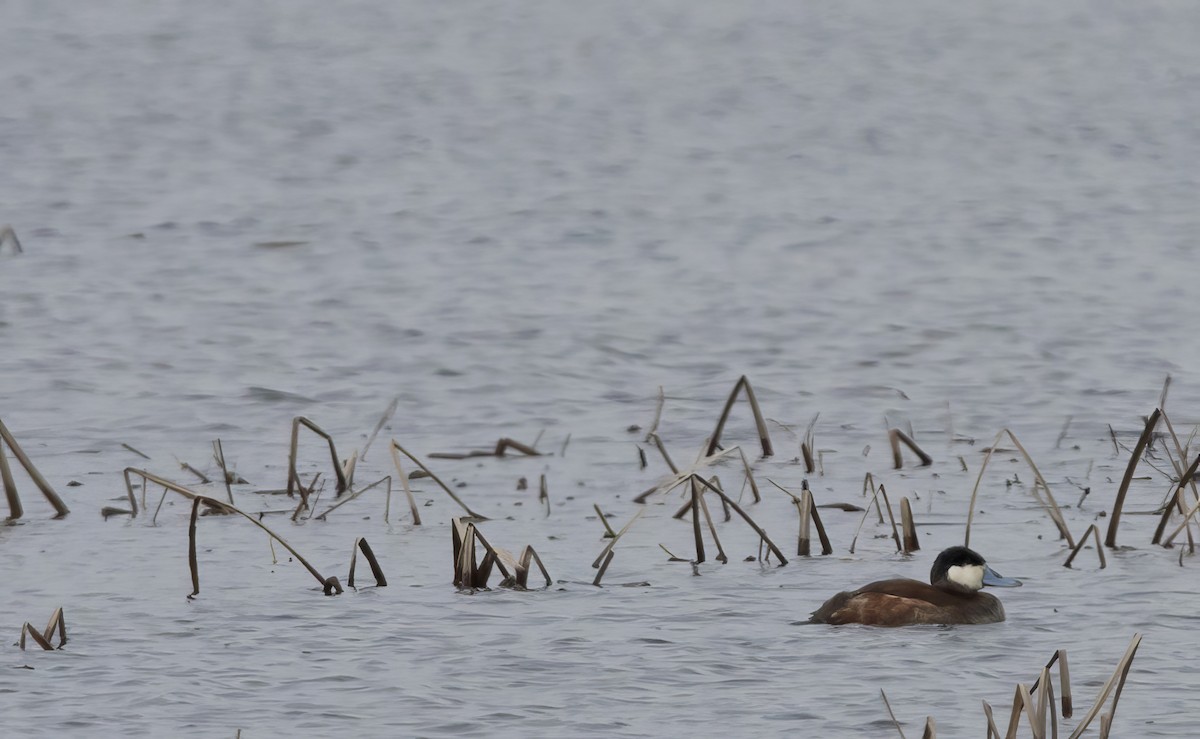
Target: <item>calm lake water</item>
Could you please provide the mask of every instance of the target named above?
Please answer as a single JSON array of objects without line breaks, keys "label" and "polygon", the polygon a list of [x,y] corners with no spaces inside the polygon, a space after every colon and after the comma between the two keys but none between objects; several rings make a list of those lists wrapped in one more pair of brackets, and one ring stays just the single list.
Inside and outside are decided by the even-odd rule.
[{"label": "calm lake water", "polygon": [[[882,689],[911,737],[932,714],[942,736],[984,736],[983,700],[1005,721],[1016,684],[1032,682],[1056,648],[1069,650],[1078,722],[1136,632],[1144,635],[1113,724],[1116,736],[1175,737],[1194,734],[1200,675],[1188,634],[1200,621],[1195,558],[1149,544],[1171,467],[1161,448],[1133,481],[1119,542],[1102,572],[1092,548],[1065,570],[1066,546],[1031,493],[1032,472],[1008,449],[985,475],[970,544],[1024,588],[999,592],[1010,618],[992,626],[883,629],[797,625],[831,593],[895,574],[924,579],[938,549],[959,543],[983,450],[1001,428],[1012,428],[1043,471],[1076,538],[1110,510],[1131,449],[1169,374],[1168,412],[1183,440],[1200,421],[1200,349],[1194,329],[1200,157],[1200,6],[1182,3],[826,2],[804,4],[323,2],[195,3],[126,0],[108,3],[8,2],[0,10],[0,224],[12,224],[25,251],[0,246],[0,416],[73,511],[61,521],[20,472],[25,518],[0,530],[0,629],[9,640],[63,606],[70,640],[62,652],[3,650],[0,691],[5,730],[21,736],[584,736],[889,736]],[[356,536],[372,543],[390,584],[326,598],[306,571],[245,519],[203,518],[198,528],[201,595],[188,601],[188,502],[169,497],[158,516],[100,518],[101,507],[122,504],[124,467],[138,466],[220,497],[179,464],[217,476],[210,440],[249,483],[232,488],[241,508],[280,512],[296,502],[257,492],[285,486],[290,419],[303,414],[333,434],[343,458],[360,449],[393,397],[398,409],[357,467],[356,488],[392,473],[389,438],[420,455],[492,447],[501,436],[534,442],[547,456],[428,461],[482,515],[487,539],[512,551],[532,543],[555,579],[548,590],[459,592],[452,585],[450,520],[460,509],[427,479],[413,482],[424,525],[413,527],[401,491],[371,491],[320,521],[263,517],[323,573],[344,579]],[[606,543],[594,504],[619,528],[640,508],[631,500],[669,473],[645,435],[664,387],[660,436],[677,464],[693,462],[741,374],[754,383],[777,453],[762,460],[746,405],[736,407],[725,440],[747,450],[765,499],[752,505],[736,464],[711,468],[791,559],[785,567],[757,560],[758,537],[737,519],[717,524],[730,563],[687,564],[695,552],[677,492],[654,497],[622,541],[599,589],[591,563]],[[797,492],[806,478],[819,502],[861,504],[866,472],[912,503],[923,550],[903,557],[872,513],[849,553],[862,513],[822,510],[835,554],[796,558],[797,511],[767,478]],[[891,469],[886,429],[908,428],[936,461],[930,468]],[[815,415],[823,474],[805,474],[798,443]],[[306,436],[300,474],[329,473],[328,453]],[[537,499],[544,473],[550,512]]]}]

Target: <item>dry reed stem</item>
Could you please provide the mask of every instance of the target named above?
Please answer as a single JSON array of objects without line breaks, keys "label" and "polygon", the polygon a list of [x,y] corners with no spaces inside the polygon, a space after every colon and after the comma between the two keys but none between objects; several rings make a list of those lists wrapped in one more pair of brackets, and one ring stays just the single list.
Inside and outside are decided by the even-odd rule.
[{"label": "dry reed stem", "polygon": [[533,447],[509,438],[505,437],[498,440],[497,444],[494,451],[494,455],[498,457],[504,457],[508,449],[512,449],[521,453],[527,456],[541,456],[541,453]]},{"label": "dry reed stem", "polygon": [[1188,526],[1192,518],[1200,509],[1200,502],[1197,502],[1185,515],[1178,527],[1162,542],[1162,546],[1167,547],[1171,546],[1174,539],[1180,533]]},{"label": "dry reed stem", "polygon": [[545,516],[549,518],[551,511],[547,482],[545,474],[541,474],[539,484],[539,501],[545,505]]},{"label": "dry reed stem", "polygon": [[646,454],[644,450],[640,446],[635,444],[639,456],[640,468],[643,470],[647,468],[648,462]]},{"label": "dry reed stem", "polygon": [[7,242],[11,242],[14,248],[14,253],[18,254],[23,253],[23,248],[15,232],[11,226],[7,224],[0,228],[0,248]]},{"label": "dry reed stem", "polygon": [[1022,683],[1017,686],[1023,711],[1028,721],[1031,728],[1033,739],[1044,739],[1045,735],[1045,728],[1043,724],[1039,722],[1039,718],[1037,714],[1036,705],[1027,686]]},{"label": "dry reed stem", "polygon": [[1105,546],[1116,549],[1116,536],[1122,510],[1128,490],[1138,463],[1150,440],[1161,416],[1161,410],[1156,408],[1149,416],[1129,461],[1116,497],[1110,516],[1110,520],[1105,540]]},{"label": "dry reed stem", "polygon": [[135,454],[147,460],[152,459],[149,456],[137,449],[126,443],[122,443],[121,446],[125,448]]},{"label": "dry reed stem", "polygon": [[387,581],[374,553],[365,538],[357,538],[352,549],[352,556],[349,569],[347,587],[355,587],[355,575],[357,555],[360,549],[366,559],[378,587],[387,587]]},{"label": "dry reed stem", "polygon": [[386,490],[388,499],[390,500],[392,479],[390,475],[374,482],[357,491],[351,490],[351,494],[344,497],[327,509],[321,514],[316,516],[317,520],[325,520],[328,515],[342,506],[356,499],[368,491],[386,482],[387,486]]},{"label": "dry reed stem", "polygon": [[820,416],[819,411],[812,419],[808,425],[801,443],[801,453],[805,464],[806,474],[812,474],[816,469],[813,458],[813,454],[815,447],[815,436],[814,432],[815,426]]},{"label": "dry reed stem", "polygon": [[363,448],[361,457],[364,461],[368,450],[378,434],[395,413],[398,407],[399,400],[399,396],[395,396],[392,400],[383,413],[368,438]]},{"label": "dry reed stem", "polygon": [[418,466],[456,502],[469,516],[477,522],[489,520],[486,516],[483,516],[473,511],[439,478],[418,458],[399,445],[394,438],[391,443],[398,451],[406,456]]},{"label": "dry reed stem", "polygon": [[986,700],[982,701],[984,713],[987,720],[987,739],[1003,739],[995,723],[992,707]]},{"label": "dry reed stem", "polygon": [[597,503],[593,505],[594,509],[601,521],[606,531],[605,538],[615,538],[616,534],[609,523],[606,517],[601,510]]},{"label": "dry reed stem", "polygon": [[797,556],[811,556],[811,537],[810,530],[811,514],[813,510],[810,491],[804,489],[798,502],[793,496],[793,503],[797,507],[799,515],[799,524]]},{"label": "dry reed stem", "polygon": [[[7,445],[14,456],[23,467],[30,478],[56,510],[56,518],[64,517],[69,513],[69,509],[25,453],[15,438],[0,419],[0,438],[3,442],[0,446],[0,458],[4,457],[3,445]],[[19,518],[23,510],[18,500],[15,510],[11,505],[16,498],[16,489],[10,474],[4,476],[4,483],[10,506],[10,519]],[[6,459],[0,469],[0,475],[9,468]]]},{"label": "dry reed stem", "polygon": [[677,475],[679,474],[679,470],[669,455],[660,437],[655,432],[651,432],[646,438],[652,442],[660,453],[671,472]]},{"label": "dry reed stem", "polygon": [[9,515],[6,519],[11,521],[19,519],[23,516],[24,511],[7,459],[7,453],[0,443],[0,481],[3,485],[9,508]]},{"label": "dry reed stem", "polygon": [[614,549],[616,544],[620,539],[641,516],[644,512],[646,508],[639,508],[632,517],[621,530],[616,533],[593,563],[593,568],[598,568],[603,558]]},{"label": "dry reed stem", "polygon": [[889,716],[894,726],[902,739],[906,739],[899,722],[896,718],[886,694],[883,689],[880,690],[882,698]]},{"label": "dry reed stem", "polygon": [[[355,450],[349,459],[344,462],[343,470],[346,480],[346,490],[351,489],[353,484],[356,467],[359,456],[359,452]],[[339,491],[336,496],[339,498],[343,491]]]},{"label": "dry reed stem", "polygon": [[[418,507],[408,482],[408,478],[402,467],[397,447],[393,442],[389,447],[390,454],[397,471],[398,477],[405,492],[409,504],[414,526],[419,526],[421,523]],[[387,521],[388,515],[385,511],[385,521]],[[390,495],[389,497],[388,506],[390,511]]]},{"label": "dry reed stem", "polygon": [[229,503],[234,504],[234,499],[232,494],[230,477],[223,453],[223,449],[220,438],[212,441],[214,459],[218,464],[222,473],[222,479],[226,490]]},{"label": "dry reed stem", "polygon": [[766,533],[746,512],[717,487],[697,475],[693,474],[692,478],[715,493],[746,521],[758,534],[760,538],[778,558],[781,566],[787,565],[787,559]]},{"label": "dry reed stem", "polygon": [[1087,541],[1089,534],[1094,535],[1097,552],[1099,556],[1100,565],[1100,569],[1106,569],[1106,559],[1103,550],[1097,525],[1091,524],[1078,543],[1075,545],[1063,566],[1069,568],[1076,555],[1080,552]]},{"label": "dry reed stem", "polygon": [[189,521],[189,529],[188,536],[189,540],[188,559],[191,579],[193,586],[193,592],[187,597],[191,599],[198,595],[200,590],[196,541],[197,537],[197,524],[201,499],[198,495],[193,500],[192,509]]},{"label": "dry reed stem", "polygon": [[936,723],[932,716],[928,716],[926,722],[922,736],[922,739],[936,739]]},{"label": "dry reed stem", "polygon": [[1170,502],[1164,507],[1164,511],[1152,540],[1152,544],[1159,544],[1165,527],[1174,508],[1178,507],[1181,513],[1185,513],[1186,507],[1183,502],[1183,492],[1188,483],[1193,483],[1200,461],[1200,453],[1182,475]]},{"label": "dry reed stem", "polygon": [[[200,495],[142,470],[127,468],[125,472],[127,488],[132,503],[133,495],[129,480],[130,473],[134,473],[183,495],[193,501],[193,507],[189,532],[189,564],[195,552],[194,526],[198,516],[197,508],[200,503],[223,512],[238,514],[265,532],[272,538],[280,543],[322,586],[326,595],[333,593],[342,594],[342,587],[335,575],[325,579],[299,552],[280,536],[262,523],[254,516],[232,505],[211,497]],[[198,573],[193,576],[194,595],[198,594]]]},{"label": "dry reed stem", "polygon": [[806,485],[803,489],[800,497],[768,478],[768,482],[781,491],[788,495],[797,509],[800,519],[800,526],[798,538],[797,556],[811,556],[811,537],[809,533],[810,523],[814,524],[822,547],[822,556],[832,554],[832,548],[819,514],[815,499]]},{"label": "dry reed stem", "polygon": [[600,587],[601,581],[608,567],[615,555],[615,552],[609,551],[605,557],[592,584],[597,587]]},{"label": "dry reed stem", "polygon": [[710,440],[704,456],[710,457],[718,451],[720,444],[720,438],[725,424],[740,391],[744,390],[752,411],[759,436],[764,458],[774,455],[765,420],[762,414],[752,387],[744,374],[738,380],[729,396]]},{"label": "dry reed stem", "polygon": [[749,461],[741,447],[737,446],[736,448],[742,462],[746,480],[749,484],[754,498],[755,503],[761,502],[761,495],[752,472]]},{"label": "dry reed stem", "polygon": [[1014,690],[1014,696],[1010,712],[1009,723],[1005,735],[1005,739],[1016,739],[1017,732],[1023,703],[1021,690],[1021,686],[1018,684]]},{"label": "dry reed stem", "polygon": [[698,564],[704,562],[706,558],[701,534],[700,515],[700,508],[699,504],[701,487],[697,484],[695,476],[691,481],[691,495],[690,499],[691,503],[692,523],[695,542],[696,553],[694,562]]},{"label": "dry reed stem", "polygon": [[522,551],[519,561],[518,580],[517,584],[523,588],[528,588],[528,576],[531,571],[529,565],[532,563],[536,563],[545,580],[545,587],[552,585],[552,580],[541,559],[532,546],[526,545]]},{"label": "dry reed stem", "polygon": [[[677,473],[672,477],[664,482],[657,484],[634,498],[633,502],[643,504],[651,496],[660,492],[668,492],[686,482],[690,476],[699,470],[707,467],[736,452],[742,454],[740,447],[735,446],[708,457],[703,456],[703,452],[698,460],[691,468]],[[757,493],[757,486],[752,484],[752,489]]]},{"label": "dry reed stem", "polygon": [[724,564],[728,562],[728,558],[721,544],[712,518],[708,509],[702,490],[699,499],[699,503],[715,545],[718,551],[717,560]]},{"label": "dry reed stem", "polygon": [[883,498],[885,508],[887,512],[891,527],[893,539],[897,547],[897,552],[903,552],[903,543],[899,533],[891,507],[886,492],[885,487],[882,483],[879,487],[879,493]]},{"label": "dry reed stem", "polygon": [[[866,490],[868,483],[873,491],[872,496],[872,501],[876,504],[876,509],[879,514],[879,523],[884,523],[881,506],[878,501],[879,493],[883,485],[875,486],[871,473],[867,473],[864,483],[864,495]],[[867,504],[853,537],[849,551],[850,555],[855,553],[856,543],[862,528],[870,512],[870,503]]]},{"label": "dry reed stem", "polygon": [[[40,632],[28,622],[23,625],[19,643],[20,649],[25,650],[25,638],[27,632],[43,650],[50,651],[62,648],[68,640],[66,635],[65,618],[63,610],[60,606],[52,614],[44,630]],[[56,631],[58,632],[58,646],[54,647],[51,641]]]},{"label": "dry reed stem", "polygon": [[902,469],[903,461],[900,446],[901,442],[920,458],[922,466],[930,466],[933,462],[932,457],[922,450],[911,437],[899,429],[893,428],[888,431],[889,443],[892,450],[894,469]]},{"label": "dry reed stem", "polygon": [[645,441],[649,442],[652,436],[656,435],[657,429],[659,425],[665,403],[665,398],[663,386],[658,386],[658,396],[655,413],[653,421],[644,438]]},{"label": "dry reed stem", "polygon": [[294,496],[295,485],[299,482],[297,469],[299,430],[302,425],[322,438],[328,443],[332,464],[337,480],[336,493],[339,495],[349,487],[345,472],[338,457],[332,437],[326,432],[310,420],[302,416],[298,416],[293,419],[290,444],[287,493],[290,497]]},{"label": "dry reed stem", "polygon": [[569,432],[566,437],[560,450],[560,457],[565,457],[567,449],[571,440],[572,434]]},{"label": "dry reed stem", "polygon": [[901,498],[901,514],[903,537],[903,552],[910,553],[920,550],[920,545],[916,532],[909,499],[906,496]]},{"label": "dry reed stem", "polygon": [[[964,539],[964,546],[969,546],[970,530],[976,500],[982,478],[1001,439],[1006,433],[1035,475],[1035,484],[1032,489],[1036,498],[1046,509],[1048,514],[1058,529],[1061,537],[1067,540],[1068,546],[1074,548],[1075,542],[1047,483],[1025,448],[1010,429],[1005,428],[1000,431],[988,449],[976,480],[970,500]],[[1036,493],[1039,484],[1046,493],[1048,504]]]},{"label": "dry reed stem", "polygon": [[1117,682],[1116,691],[1113,698],[1113,705],[1108,717],[1115,713],[1117,704],[1133,659],[1141,640],[1141,635],[1136,633],[1125,653],[1119,662],[1113,674],[1104,685],[1095,703],[1070,735],[1070,739],[1077,739],[1084,731],[1102,708],[1115,682]]}]

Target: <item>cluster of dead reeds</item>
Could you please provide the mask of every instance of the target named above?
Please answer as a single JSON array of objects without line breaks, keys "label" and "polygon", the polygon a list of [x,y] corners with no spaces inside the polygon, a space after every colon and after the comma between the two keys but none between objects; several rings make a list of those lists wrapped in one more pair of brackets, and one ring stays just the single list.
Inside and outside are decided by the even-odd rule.
[{"label": "cluster of dead reeds", "polygon": [[[1058,718],[1069,719],[1073,717],[1073,702],[1066,649],[1058,649],[1042,668],[1032,684],[1018,683],[1015,688],[1006,730],[1002,733],[996,722],[994,709],[986,700],[982,702],[988,739],[1015,739],[1022,726],[1026,725],[1035,739],[1058,739],[1060,730]],[[1099,739],[1107,739],[1120,696],[1142,636],[1136,633],[1112,674],[1102,687],[1090,709],[1071,731],[1069,739],[1078,739],[1099,715],[1100,721]],[[880,692],[889,717],[902,739],[905,735],[895,715],[885,692]],[[922,739],[936,739],[936,723],[931,716],[926,718]],[[1056,697],[1050,670],[1058,664],[1059,690],[1058,695],[1059,709],[1055,709]]]}]

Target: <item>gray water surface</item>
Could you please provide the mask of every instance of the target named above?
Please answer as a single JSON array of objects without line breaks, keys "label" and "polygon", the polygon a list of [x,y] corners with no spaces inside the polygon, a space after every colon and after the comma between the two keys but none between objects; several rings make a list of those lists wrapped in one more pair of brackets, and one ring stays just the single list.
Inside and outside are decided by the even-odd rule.
[{"label": "gray water surface", "polygon": [[[1145,635],[1115,716],[1114,735],[1167,738],[1194,734],[1200,682],[1188,633],[1197,625],[1196,560],[1149,544],[1171,468],[1163,453],[1133,481],[1119,540],[1102,572],[1092,549],[1065,570],[1066,546],[1030,492],[1033,474],[1011,451],[997,454],[983,483],[970,544],[1024,588],[1000,592],[1010,618],[993,626],[882,629],[796,625],[832,593],[896,574],[924,579],[938,549],[961,542],[970,493],[992,436],[1011,427],[1042,469],[1076,538],[1110,509],[1129,456],[1109,435],[1131,448],[1169,373],[1168,412],[1184,441],[1200,419],[1200,349],[1194,331],[1200,147],[1200,7],[1177,2],[791,3],[195,3],[126,1],[98,4],[14,1],[0,7],[0,224],[13,224],[26,253],[0,248],[0,415],[73,511],[61,521],[20,474],[26,517],[0,529],[0,630],[10,639],[63,606],[71,639],[62,652],[2,650],[0,697],[5,731],[27,736],[576,736],[889,736],[881,688],[911,736],[933,715],[941,736],[984,736],[983,699],[1005,720],[1016,683],[1031,683],[1056,648],[1070,653],[1078,721],[1136,632]],[[426,479],[413,482],[425,525],[414,527],[397,486],[387,521],[376,489],[319,521],[263,518],[323,573],[344,579],[355,537],[369,539],[390,583],[326,599],[308,573],[244,519],[204,518],[198,527],[201,595],[188,601],[187,501],[169,497],[158,516],[100,518],[101,507],[122,504],[127,465],[195,484],[180,461],[219,476],[208,446],[216,437],[247,484],[233,487],[238,505],[250,511],[289,509],[296,501],[253,492],[284,487],[290,419],[303,414],[326,428],[349,457],[395,397],[399,408],[357,469],[359,487],[393,472],[385,446],[392,437],[419,455],[487,447],[509,435],[553,455],[429,462],[486,521],[480,530],[508,550],[533,544],[556,582],[548,590],[459,593],[451,584],[450,520],[460,509]],[[738,376],[748,375],[768,418],[776,456],[760,460],[748,410],[736,408],[725,438],[747,450],[765,499],[752,505],[737,464],[712,469],[791,559],[785,568],[757,560],[758,538],[737,519],[717,523],[729,564],[671,562],[661,547],[694,558],[690,522],[673,520],[679,493],[656,497],[619,545],[600,589],[590,564],[606,543],[594,503],[620,527],[638,510],[631,500],[669,472],[644,438],[662,385],[667,396],[659,432],[677,464],[694,461]],[[904,558],[872,513],[849,554],[861,514],[823,510],[835,555],[796,558],[796,509],[766,478],[796,491],[807,478],[819,503],[858,503],[867,471],[912,503],[924,549]],[[935,465],[892,471],[886,428],[911,428]],[[815,414],[824,474],[807,475],[795,457]],[[329,475],[328,452],[306,437],[300,472]],[[549,516],[536,497],[539,475],[547,475]]]}]

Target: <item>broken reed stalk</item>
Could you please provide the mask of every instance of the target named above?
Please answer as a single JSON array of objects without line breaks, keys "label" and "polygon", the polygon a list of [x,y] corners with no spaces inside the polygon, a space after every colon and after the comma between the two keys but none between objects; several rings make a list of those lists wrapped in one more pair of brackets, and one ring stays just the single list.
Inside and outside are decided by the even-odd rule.
[{"label": "broken reed stalk", "polygon": [[0,481],[3,485],[9,509],[7,520],[17,520],[23,516],[24,511],[7,459],[7,453],[0,443]]},{"label": "broken reed stalk", "polygon": [[814,498],[810,490],[805,485],[800,496],[796,495],[772,480],[768,478],[768,482],[781,491],[788,495],[797,509],[800,519],[800,526],[798,539],[797,556],[811,556],[810,520],[815,526],[822,548],[822,555],[828,555],[832,553],[832,548],[819,514]]},{"label": "broken reed stalk", "polygon": [[[552,580],[540,558],[532,546],[526,546],[517,560],[510,553],[492,547],[475,525],[464,517],[452,518],[452,544],[455,567],[454,574],[454,585],[464,588],[479,589],[486,588],[493,566],[499,569],[504,578],[502,586],[526,588],[531,564],[536,563],[545,580],[546,587],[552,585]],[[476,541],[484,548],[485,554],[482,561],[477,563],[475,559],[475,545]]]},{"label": "broken reed stalk", "polygon": [[928,716],[926,722],[922,736],[922,739],[936,739],[936,723],[932,716]]},{"label": "broken reed stalk", "polygon": [[6,445],[25,470],[28,476],[56,510],[56,518],[64,517],[69,513],[69,509],[25,453],[15,438],[0,419],[0,457],[0,476],[3,482],[10,509],[9,520],[15,520],[23,516],[23,508],[20,502],[3,447]]},{"label": "broken reed stalk", "polygon": [[1104,685],[1096,701],[1081,721],[1072,732],[1069,739],[1078,739],[1103,707],[1115,682],[1116,690],[1113,698],[1111,711],[1106,715],[1110,721],[1115,712],[1119,698],[1128,674],[1131,664],[1141,640],[1141,635],[1136,633],[1125,653],[1119,662],[1113,674]]},{"label": "broken reed stalk", "polygon": [[336,493],[339,495],[349,487],[346,474],[341,464],[332,437],[326,432],[310,420],[302,416],[298,416],[293,419],[290,444],[287,490],[288,497],[294,497],[295,486],[300,484],[297,469],[299,430],[303,425],[328,443],[332,464],[337,480]]},{"label": "broken reed stalk", "polygon": [[328,515],[343,505],[356,499],[368,491],[386,482],[387,486],[386,490],[388,500],[390,501],[392,482],[391,476],[389,475],[356,491],[351,490],[351,494],[344,497],[330,507],[321,514],[316,516],[317,520],[325,520]]},{"label": "broken reed stalk", "polygon": [[362,451],[361,457],[364,461],[368,450],[378,434],[395,413],[398,407],[399,400],[399,396],[395,396],[392,400],[383,413],[368,438]]},{"label": "broken reed stalk", "polygon": [[993,711],[991,705],[985,700],[981,701],[987,722],[987,739],[1004,739],[999,731],[994,719]]},{"label": "broken reed stalk", "polygon": [[201,497],[197,496],[193,500],[192,509],[189,521],[189,530],[188,534],[189,540],[188,560],[190,573],[194,591],[187,597],[191,599],[198,595],[200,590],[197,549],[196,543],[197,535],[197,526]]},{"label": "broken reed stalk", "polygon": [[412,461],[426,473],[437,484],[476,522],[490,520],[485,516],[483,516],[473,511],[439,478],[418,458],[399,445],[397,441],[394,439],[390,442],[393,447]]},{"label": "broken reed stalk", "polygon": [[1094,535],[1095,542],[1100,564],[1100,569],[1106,569],[1106,560],[1098,529],[1096,525],[1092,524],[1085,532],[1076,546],[1072,549],[1070,554],[1062,566],[1070,568],[1072,562],[1085,545],[1087,541],[1089,534]]},{"label": "broken reed stalk", "polygon": [[[1011,430],[1005,428],[998,433],[988,449],[976,480],[970,500],[964,539],[964,546],[969,546],[970,530],[977,496],[982,478],[995,451],[1002,437],[1007,434],[1028,465],[1035,476],[1034,495],[1043,506],[1060,533],[1060,537],[1066,540],[1069,547],[1074,547],[1075,543],[1059,507],[1051,492],[1048,484],[1024,447]],[[1037,493],[1038,484],[1045,492],[1048,500],[1044,502]]]},{"label": "broken reed stalk", "polygon": [[903,543],[898,531],[893,513],[886,492],[885,487],[882,483],[879,487],[879,494],[883,497],[884,505],[887,511],[891,527],[893,539],[897,547],[897,552],[903,552],[904,548]]},{"label": "broken reed stalk", "polygon": [[679,474],[679,470],[669,455],[660,437],[655,432],[651,432],[647,438],[653,443],[660,453],[671,472],[677,475]]},{"label": "broken reed stalk", "polygon": [[11,226],[7,224],[0,228],[0,249],[7,242],[11,242],[14,248],[14,253],[18,254],[23,253],[23,248],[15,232]]},{"label": "broken reed stalk", "polygon": [[232,494],[230,476],[226,464],[220,438],[212,441],[214,458],[221,470],[222,474],[222,479],[226,490],[229,503],[233,504],[234,500]]},{"label": "broken reed stalk", "polygon": [[657,429],[660,422],[665,402],[665,396],[663,386],[658,386],[658,397],[653,421],[644,438],[645,441],[650,441],[652,436],[656,435]]},{"label": "broken reed stalk", "polygon": [[602,523],[606,531],[605,538],[615,538],[616,534],[609,523],[606,517],[601,510],[597,503],[593,505],[594,509]]},{"label": "broken reed stalk", "polygon": [[922,450],[911,437],[899,429],[893,428],[888,431],[889,443],[892,450],[894,469],[902,469],[903,461],[900,446],[901,442],[920,458],[922,466],[930,466],[933,462],[932,457]]},{"label": "broken reed stalk", "polygon": [[[736,446],[720,451],[714,455],[705,457],[702,449],[700,457],[692,467],[676,474],[665,482],[659,483],[635,497],[632,502],[643,504],[648,498],[657,493],[670,491],[687,481],[690,476],[698,470],[712,465],[736,452],[742,454],[740,447]],[[752,488],[756,495],[756,503],[758,499],[757,486],[752,484]]]},{"label": "broken reed stalk", "polygon": [[1064,718],[1071,718],[1073,714],[1073,706],[1066,649],[1058,649],[1045,665],[1041,674],[1030,688],[1031,691],[1037,690],[1040,685],[1045,685],[1052,704],[1053,701],[1052,685],[1050,683],[1048,670],[1057,662],[1059,666],[1059,683],[1061,691],[1061,713]]},{"label": "broken reed stalk", "polygon": [[748,514],[721,490],[698,475],[693,473],[692,478],[716,494],[741,516],[745,521],[759,536],[762,542],[766,544],[771,552],[778,558],[781,566],[787,565],[787,559],[766,533]]},{"label": "broken reed stalk", "polygon": [[[880,505],[878,501],[879,494],[883,485],[875,486],[873,478],[871,474],[867,472],[864,482],[864,495],[869,484],[873,491],[871,500],[875,503],[876,509],[879,514],[879,521],[881,524],[884,522]],[[854,554],[857,540],[866,519],[869,515],[871,509],[869,502],[864,510],[863,515],[857,527],[849,550],[850,554]],[[889,516],[890,514],[890,505],[889,507]]]},{"label": "broken reed stalk", "polygon": [[355,587],[355,575],[357,554],[360,550],[366,559],[378,587],[387,587],[387,581],[374,553],[365,538],[357,538],[352,549],[352,554],[348,576],[347,587]]},{"label": "broken reed stalk", "polygon": [[720,542],[717,532],[702,491],[699,497],[699,503],[715,545],[718,551],[717,560],[724,564],[728,562],[728,558]]},{"label": "broken reed stalk", "polygon": [[691,506],[693,533],[694,534],[696,553],[694,561],[697,564],[705,562],[705,552],[702,539],[700,517],[700,494],[701,489],[693,476],[690,484],[691,492]]},{"label": "broken reed stalk", "polygon": [[539,490],[539,501],[545,506],[545,516],[549,518],[551,511],[547,482],[545,473],[540,475]]},{"label": "broken reed stalk", "polygon": [[513,449],[527,456],[541,456],[541,453],[533,447],[509,438],[505,437],[498,440],[497,444],[494,451],[494,455],[500,457],[504,457],[508,449]]},{"label": "broken reed stalk", "polygon": [[903,537],[903,550],[905,554],[910,553],[920,550],[920,545],[916,532],[909,499],[906,496],[901,498],[901,514]]},{"label": "broken reed stalk", "polygon": [[615,534],[592,564],[593,568],[600,567],[602,560],[614,549],[616,544],[620,539],[641,516],[646,509],[644,508],[639,508],[630,520],[626,523],[624,527]]},{"label": "broken reed stalk", "polygon": [[615,551],[609,551],[605,557],[592,584],[597,587],[600,587],[602,579],[608,567],[615,555]]},{"label": "broken reed stalk", "polygon": [[805,466],[806,474],[813,474],[816,469],[814,462],[815,437],[814,432],[815,426],[820,416],[819,411],[812,419],[807,427],[800,446],[803,459]]},{"label": "broken reed stalk", "polygon": [[189,527],[189,562],[193,570],[194,597],[199,591],[198,568],[195,564],[195,527],[198,516],[198,506],[202,504],[222,512],[238,514],[265,532],[284,547],[322,586],[326,595],[343,593],[342,588],[336,576],[325,578],[294,548],[279,535],[261,523],[258,518],[232,505],[211,497],[200,495],[142,470],[127,468],[124,473],[130,500],[136,509],[129,477],[131,473],[140,475],[145,480],[150,480],[184,496],[194,502]]},{"label": "broken reed stalk", "polygon": [[1161,410],[1156,408],[1147,419],[1145,426],[1132,454],[1121,482],[1110,516],[1110,520],[1105,540],[1105,546],[1116,549],[1116,536],[1125,499],[1136,468],[1145,450],[1162,415]]},{"label": "broken reed stalk", "polygon": [[889,716],[894,726],[900,735],[901,739],[906,739],[899,722],[895,716],[885,692],[881,688],[881,696]]},{"label": "broken reed stalk", "polygon": [[[52,614],[44,630],[40,632],[28,622],[24,624],[20,635],[19,646],[22,650],[26,650],[26,633],[45,651],[51,651],[62,648],[68,640],[66,635],[65,618],[63,610],[60,606]],[[57,630],[58,636],[58,647],[53,646],[51,641]]]},{"label": "broken reed stalk", "polygon": [[773,456],[773,450],[766,424],[752,387],[744,374],[739,378],[727,400],[708,445],[705,456],[712,456],[720,449],[720,440],[723,429],[739,393],[744,390],[753,414],[764,457]]},{"label": "broken reed stalk", "polygon": [[[1200,453],[1181,477],[1170,502],[1166,505],[1152,540],[1153,545],[1162,543],[1162,536],[1172,511],[1177,507],[1182,514],[1187,510],[1183,500],[1183,493],[1186,486],[1193,482],[1200,462]],[[1168,540],[1163,546],[1170,545]]]},{"label": "broken reed stalk", "polygon": [[740,446],[735,447],[736,448],[742,462],[745,475],[745,480],[749,483],[755,503],[761,502],[761,495],[752,472],[749,462]]},{"label": "broken reed stalk", "polygon": [[[408,478],[402,467],[398,451],[398,446],[393,442],[389,447],[390,454],[397,471],[398,477],[405,492],[409,504],[414,526],[421,526],[421,521],[418,508],[414,497],[408,482]],[[385,521],[388,521],[388,515],[385,511]],[[390,512],[390,497],[389,495],[388,508]]]}]

